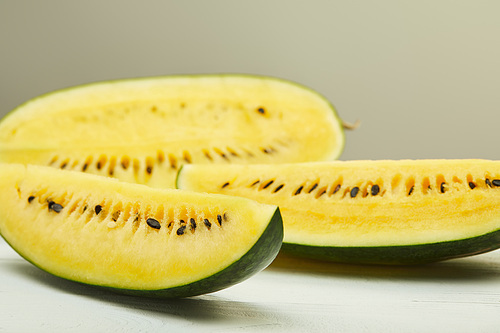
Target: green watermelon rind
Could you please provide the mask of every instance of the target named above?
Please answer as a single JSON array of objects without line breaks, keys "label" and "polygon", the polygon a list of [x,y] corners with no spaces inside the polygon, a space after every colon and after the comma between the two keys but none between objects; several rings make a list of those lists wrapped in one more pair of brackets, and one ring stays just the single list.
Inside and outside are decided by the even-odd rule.
[{"label": "green watermelon rind", "polygon": [[462,239],[422,244],[355,247],[317,246],[284,242],[282,245],[282,252],[294,256],[342,263],[361,264],[398,265],[407,265],[426,264],[451,259],[461,258],[484,253],[492,251],[500,248],[500,230],[496,230],[484,234]]}]

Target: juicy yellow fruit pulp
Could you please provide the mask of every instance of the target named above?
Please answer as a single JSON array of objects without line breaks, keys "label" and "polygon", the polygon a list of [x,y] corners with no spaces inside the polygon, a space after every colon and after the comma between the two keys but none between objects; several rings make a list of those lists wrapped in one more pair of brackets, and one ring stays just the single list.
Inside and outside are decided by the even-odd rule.
[{"label": "juicy yellow fruit pulp", "polygon": [[141,183],[157,187],[174,187],[175,175],[180,165],[187,163],[275,163],[331,160],[339,156],[344,145],[343,129],[331,104],[315,92],[293,83],[271,78],[237,75],[207,75],[151,78],[97,83],[59,91],[36,98],[18,107],[0,123],[0,161],[39,164],[115,177],[125,181]]},{"label": "juicy yellow fruit pulp", "polygon": [[260,204],[247,199],[217,195],[207,195],[172,189],[154,189],[143,185],[126,183],[114,179],[39,166],[25,166],[14,164],[0,164],[0,232],[10,245],[24,257],[43,269],[56,275],[89,284],[130,289],[159,289],[186,284],[214,274],[236,261],[252,247],[262,234],[276,210],[275,206]]},{"label": "juicy yellow fruit pulp", "polygon": [[282,213],[285,232],[284,242],[320,246],[384,246],[421,244],[463,239],[500,229],[500,162],[483,160],[402,160],[398,161],[343,161],[274,165],[235,165],[218,167],[195,165],[184,166],[178,176],[177,186],[184,189],[241,196],[267,203],[278,205]]}]

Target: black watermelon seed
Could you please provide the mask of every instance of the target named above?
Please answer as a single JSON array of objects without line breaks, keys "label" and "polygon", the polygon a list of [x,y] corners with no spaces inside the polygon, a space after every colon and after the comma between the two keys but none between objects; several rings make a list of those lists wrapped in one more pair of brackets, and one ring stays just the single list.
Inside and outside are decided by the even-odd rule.
[{"label": "black watermelon seed", "polygon": [[96,205],[94,210],[96,214],[99,214],[102,210],[102,206],[100,205]]},{"label": "black watermelon seed", "polygon": [[250,187],[252,187],[259,183],[261,181],[257,180],[251,184]]},{"label": "black watermelon seed", "polygon": [[54,156],[50,162],[49,161],[49,165],[51,165],[55,163],[58,159],[58,156]]},{"label": "black watermelon seed", "polygon": [[469,182],[469,186],[472,190],[473,189],[477,186],[472,182]]},{"label": "black watermelon seed", "polygon": [[341,186],[339,183],[335,188],[332,194],[334,194],[338,192],[340,190]]},{"label": "black watermelon seed", "polygon": [[196,222],[194,218],[191,218],[190,221],[191,229],[195,230],[197,226]]},{"label": "black watermelon seed", "polygon": [[177,167],[177,160],[174,158],[176,157],[170,156],[170,166],[172,169],[176,169]]},{"label": "black watermelon seed", "polygon": [[229,186],[229,184],[231,183],[228,182],[224,183],[221,187],[221,188],[225,188],[225,187]]},{"label": "black watermelon seed", "polygon": [[151,166],[147,166],[146,171],[150,176],[152,173],[152,167]]},{"label": "black watermelon seed", "polygon": [[227,155],[220,149],[216,147],[212,149],[216,152],[214,153],[216,153],[223,158],[227,160],[229,160]]},{"label": "black watermelon seed", "polygon": [[375,196],[379,193],[380,189],[379,185],[376,184],[372,186],[371,189],[371,195]]},{"label": "black watermelon seed", "polygon": [[281,190],[284,186],[282,183],[280,186],[279,184],[278,188],[277,186],[273,192],[274,193],[275,193]]},{"label": "black watermelon seed", "polygon": [[487,178],[486,177],[485,183],[490,187],[492,187],[491,181]]},{"label": "black watermelon seed", "polygon": [[359,187],[355,187],[351,189],[350,194],[351,198],[357,197],[355,196],[357,195],[359,191]]},{"label": "black watermelon seed", "polygon": [[440,186],[440,191],[441,193],[445,193],[445,184],[447,183],[443,182],[442,182]]},{"label": "black watermelon seed", "polygon": [[317,188],[318,184],[319,183],[315,183],[309,190],[308,193],[310,193],[315,189]]},{"label": "black watermelon seed", "polygon": [[83,170],[85,172],[88,167],[88,165],[89,164],[85,163],[82,168],[82,172]]},{"label": "black watermelon seed", "polygon": [[265,110],[263,107],[259,107],[257,110],[257,112],[259,112],[261,114],[265,114],[266,111]]},{"label": "black watermelon seed", "polygon": [[295,191],[294,195],[296,195],[300,194],[303,188],[303,186],[301,186]]},{"label": "black watermelon seed", "polygon": [[36,198],[33,196],[29,196],[28,198],[28,202],[30,203]]},{"label": "black watermelon seed", "polygon": [[211,224],[209,220],[208,219],[204,219],[203,221],[206,227],[209,229],[211,228]]},{"label": "black watermelon seed", "polygon": [[326,189],[322,190],[316,197],[317,198],[321,197],[322,195],[326,193]]},{"label": "black watermelon seed", "polygon": [[492,185],[496,186],[496,187],[500,186],[500,179],[495,179],[493,180],[492,181]]},{"label": "black watermelon seed", "polygon": [[221,215],[217,215],[217,221],[220,226],[221,226],[222,222],[222,216]]},{"label": "black watermelon seed", "polygon": [[413,193],[414,187],[415,186],[412,186],[409,191],[408,194],[409,195],[411,195]]},{"label": "black watermelon seed", "polygon": [[177,235],[183,235],[186,228],[186,225],[182,225],[184,226],[179,227],[176,232]]},{"label": "black watermelon seed", "polygon": [[228,215],[226,211],[223,215],[223,220],[226,221],[228,220]]},{"label": "black watermelon seed", "polygon": [[263,189],[265,189],[269,187],[274,181],[275,180],[272,180],[270,181],[263,186]]},{"label": "black watermelon seed", "polygon": [[185,162],[190,163],[192,163],[192,159],[191,156],[188,151],[184,151],[183,154],[183,160],[184,158]]},{"label": "black watermelon seed", "polygon": [[51,200],[48,204],[49,211],[50,210],[51,210],[57,213],[59,213],[63,208],[63,206],[59,204],[52,201]]},{"label": "black watermelon seed", "polygon": [[148,218],[146,221],[147,224],[152,228],[156,229],[160,229],[161,227],[160,222],[153,218]]},{"label": "black watermelon seed", "polygon": [[212,157],[208,151],[205,150],[203,151],[206,158],[210,160],[213,160]]}]

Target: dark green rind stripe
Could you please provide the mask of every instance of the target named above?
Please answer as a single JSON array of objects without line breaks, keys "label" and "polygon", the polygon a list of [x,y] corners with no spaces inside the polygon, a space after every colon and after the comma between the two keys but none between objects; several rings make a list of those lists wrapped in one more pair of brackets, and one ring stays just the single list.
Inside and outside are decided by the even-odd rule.
[{"label": "dark green rind stripe", "polygon": [[[213,275],[203,279],[186,285],[178,286],[166,289],[154,290],[140,290],[124,289],[98,285],[86,284],[95,287],[103,288],[118,293],[129,295],[162,298],[177,298],[195,296],[213,292],[223,289],[236,284],[248,278],[266,268],[275,258],[279,252],[283,239],[283,224],[280,211],[277,208],[268,225],[258,240],[247,253],[243,255],[240,259],[221,271]],[[42,267],[23,254],[21,250],[15,248],[3,237],[2,237],[19,255],[32,264],[42,270],[50,274],[55,275]],[[87,284],[77,280],[68,279],[63,276],[57,277],[80,283]]]},{"label": "dark green rind stripe", "polygon": [[464,239],[434,243],[410,245],[370,247],[343,247],[311,246],[299,244],[283,243],[282,248],[283,253],[304,257],[322,260],[332,261],[342,263],[365,264],[404,265],[410,265],[430,263],[445,260],[470,256],[487,252],[500,248],[500,229],[492,232],[478,236]]},{"label": "dark green rind stripe", "polygon": [[251,249],[238,260],[223,270],[213,275],[198,281],[185,285],[159,290],[134,290],[110,288],[106,287],[104,288],[124,294],[150,297],[167,298],[177,298],[194,296],[213,292],[227,288],[240,282],[263,270],[273,261],[279,252],[283,239],[283,225],[280,211],[277,209],[267,227],[261,236]]}]

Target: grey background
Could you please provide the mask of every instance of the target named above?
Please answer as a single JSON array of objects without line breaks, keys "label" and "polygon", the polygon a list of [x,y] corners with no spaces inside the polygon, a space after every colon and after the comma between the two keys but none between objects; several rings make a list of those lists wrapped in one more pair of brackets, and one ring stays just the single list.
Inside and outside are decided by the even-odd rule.
[{"label": "grey background", "polygon": [[368,1],[221,1],[44,1],[0,0],[0,112],[2,116],[19,104],[40,94],[70,86],[101,80],[174,74],[209,73],[250,73],[280,77],[298,82],[319,91],[333,103],[344,120],[350,122],[361,120],[361,126],[355,131],[347,133],[347,144],[341,159],[462,158],[497,158],[496,147],[500,122],[499,101],[500,75],[500,1],[455,1],[447,0],[404,1],[390,0]]}]

